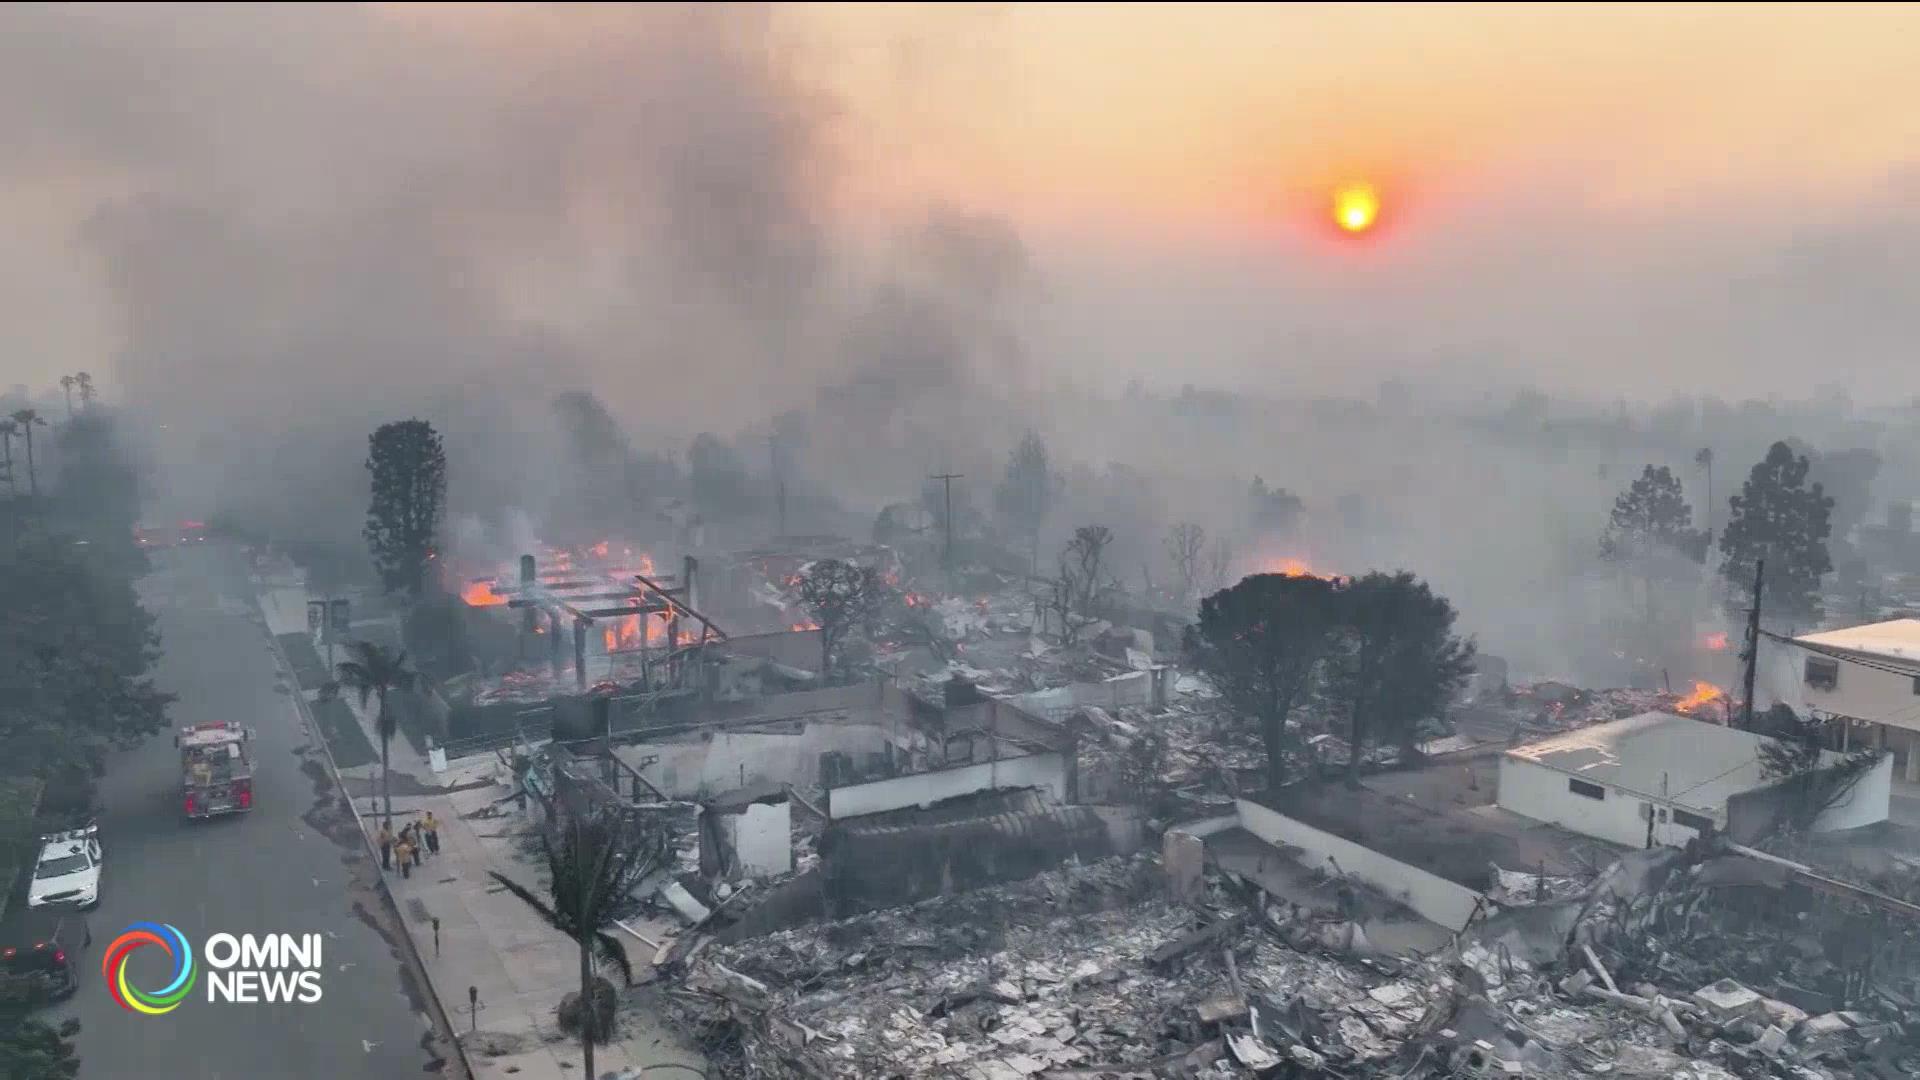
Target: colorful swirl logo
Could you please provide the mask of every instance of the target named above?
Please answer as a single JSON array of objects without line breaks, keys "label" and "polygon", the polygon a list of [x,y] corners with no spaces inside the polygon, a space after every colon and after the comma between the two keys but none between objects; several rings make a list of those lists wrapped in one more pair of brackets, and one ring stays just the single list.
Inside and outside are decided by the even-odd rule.
[{"label": "colorful swirl logo", "polygon": [[[103,958],[102,972],[113,1000],[124,1009],[147,1015],[162,1015],[172,1011],[191,993],[197,978],[191,947],[182,933],[171,925],[140,922],[131,925],[108,946]],[[127,959],[136,950],[147,945],[156,945],[174,961],[171,982],[158,992],[148,992],[129,986],[125,971]]]}]

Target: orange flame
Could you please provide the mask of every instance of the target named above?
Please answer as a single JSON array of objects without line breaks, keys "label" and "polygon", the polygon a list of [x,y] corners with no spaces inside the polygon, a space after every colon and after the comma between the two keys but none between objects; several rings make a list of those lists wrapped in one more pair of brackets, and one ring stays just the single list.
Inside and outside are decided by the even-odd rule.
[{"label": "orange flame", "polygon": [[476,580],[470,582],[461,589],[461,597],[466,604],[477,607],[498,606],[509,604],[508,598],[496,594],[493,590],[491,581],[483,580]]},{"label": "orange flame", "polygon": [[810,620],[793,623],[788,630],[794,632],[802,632],[820,629],[819,623]]},{"label": "orange flame", "polygon": [[1261,572],[1277,574],[1288,577],[1318,577],[1323,575],[1316,574],[1305,561],[1297,558],[1284,558],[1276,560],[1269,560],[1262,568]]},{"label": "orange flame", "polygon": [[602,540],[587,548],[587,553],[593,555],[594,557],[604,559],[608,557],[610,548],[609,541]]},{"label": "orange flame", "polygon": [[1677,701],[1674,707],[1678,712],[1690,714],[1707,706],[1724,700],[1727,696],[1726,691],[1708,682],[1696,681],[1691,692]]},{"label": "orange flame", "polygon": [[1724,632],[1713,632],[1704,636],[1702,643],[1705,648],[1710,651],[1725,651],[1729,646],[1728,634]]}]

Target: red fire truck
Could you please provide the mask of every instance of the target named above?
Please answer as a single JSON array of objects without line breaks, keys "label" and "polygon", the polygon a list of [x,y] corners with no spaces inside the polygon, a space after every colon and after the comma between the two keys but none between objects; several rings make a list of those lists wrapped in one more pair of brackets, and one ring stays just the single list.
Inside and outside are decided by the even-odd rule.
[{"label": "red fire truck", "polygon": [[233,721],[212,721],[182,728],[174,740],[181,751],[184,789],[184,812],[188,818],[202,818],[220,814],[250,811],[253,803],[251,765],[248,744],[252,737],[252,731]]}]

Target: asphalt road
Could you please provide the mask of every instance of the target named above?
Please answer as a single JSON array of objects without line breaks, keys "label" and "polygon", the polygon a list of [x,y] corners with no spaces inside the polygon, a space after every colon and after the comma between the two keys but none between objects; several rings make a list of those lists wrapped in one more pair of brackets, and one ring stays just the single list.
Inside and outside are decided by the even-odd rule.
[{"label": "asphalt road", "polygon": [[[264,1078],[404,1077],[446,1071],[413,975],[387,936],[395,931],[372,887],[378,876],[362,852],[291,697],[275,687],[285,685],[236,553],[211,547],[156,553],[155,572],[140,584],[163,634],[159,682],[180,697],[171,714],[175,725],[233,718],[253,726],[256,805],[252,812],[190,823],[181,816],[179,760],[169,732],[111,758],[102,784],[101,836],[106,856],[101,904],[88,918],[94,943],[82,953],[80,991],[47,1018],[78,1017],[83,1078],[169,1077],[235,1080]],[[323,998],[315,1005],[212,1003],[204,965],[194,994],[167,1016],[145,1016],[122,1010],[111,999],[100,968],[108,942],[136,920],[169,923],[181,930],[197,950],[215,932],[324,934]],[[156,991],[168,981],[167,960],[150,946],[135,953],[128,969],[131,983]]]}]

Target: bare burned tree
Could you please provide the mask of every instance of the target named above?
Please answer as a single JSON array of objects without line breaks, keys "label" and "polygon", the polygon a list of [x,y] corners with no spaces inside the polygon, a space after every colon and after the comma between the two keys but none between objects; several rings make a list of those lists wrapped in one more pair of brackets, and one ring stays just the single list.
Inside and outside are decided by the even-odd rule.
[{"label": "bare burned tree", "polygon": [[1233,556],[1232,546],[1225,537],[1216,537],[1203,565],[1199,570],[1198,591],[1204,595],[1209,595],[1227,587]]},{"label": "bare burned tree", "polygon": [[1103,565],[1107,549],[1113,538],[1111,530],[1102,525],[1079,527],[1060,553],[1057,575],[1050,584],[1047,608],[1058,620],[1064,642],[1070,644],[1076,641],[1081,631],[1101,618],[1107,603],[1117,586]]},{"label": "bare burned tree", "polygon": [[1180,522],[1171,526],[1164,542],[1167,553],[1173,567],[1180,591],[1178,599],[1183,606],[1194,601],[1203,570],[1202,561],[1206,539],[1204,527],[1192,522]]},{"label": "bare burned tree", "polygon": [[824,559],[811,564],[802,572],[797,588],[798,600],[820,627],[822,651],[821,677],[824,682],[830,678],[843,641],[850,629],[869,623],[878,612],[885,593],[885,583],[875,569],[836,559]]}]

